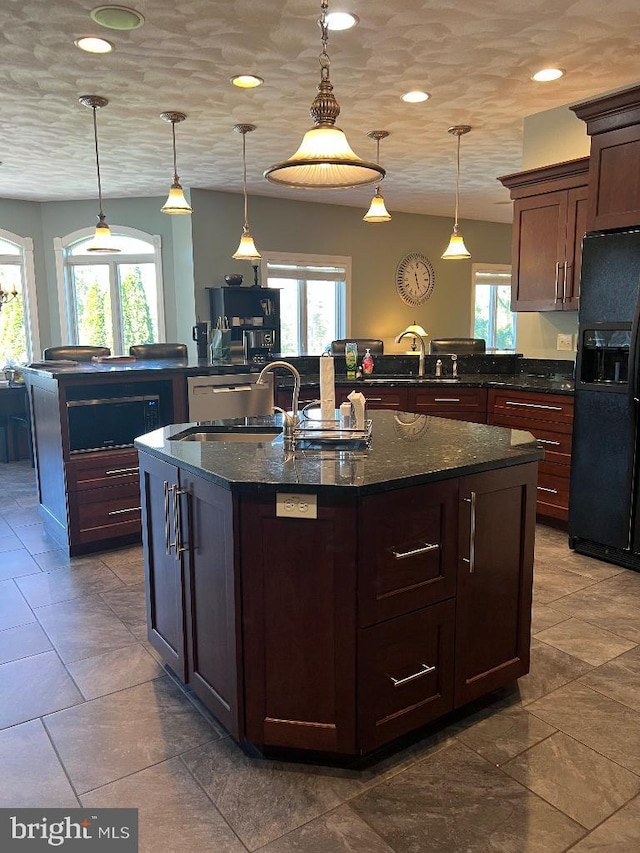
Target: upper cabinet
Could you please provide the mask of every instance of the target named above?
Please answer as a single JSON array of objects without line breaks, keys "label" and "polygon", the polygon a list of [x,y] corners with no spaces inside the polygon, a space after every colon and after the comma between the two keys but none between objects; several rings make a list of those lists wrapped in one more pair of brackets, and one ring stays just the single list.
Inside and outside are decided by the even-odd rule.
[{"label": "upper cabinet", "polygon": [[512,311],[553,311],[574,310],[578,309],[582,237],[587,227],[587,190],[589,157],[504,176],[499,179],[510,191],[514,204],[512,257]]},{"label": "upper cabinet", "polygon": [[589,199],[587,217],[587,231],[620,228],[640,225],[640,85],[621,92],[596,98],[569,107],[578,117],[587,123],[587,133],[591,136],[591,149],[589,179]]}]

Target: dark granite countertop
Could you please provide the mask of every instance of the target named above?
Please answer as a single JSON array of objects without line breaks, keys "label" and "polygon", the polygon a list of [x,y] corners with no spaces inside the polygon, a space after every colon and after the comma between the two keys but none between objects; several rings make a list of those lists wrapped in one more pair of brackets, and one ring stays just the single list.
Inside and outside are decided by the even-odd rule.
[{"label": "dark granite countertop", "polygon": [[[177,441],[169,440],[190,425],[174,425],[157,430],[137,439],[135,445],[138,449],[185,468],[233,491],[281,488],[285,486],[293,491],[354,489],[363,494],[421,484],[539,460],[544,456],[529,432],[407,413],[388,411],[374,411],[369,414],[373,422],[371,448],[355,451],[296,451],[295,455],[285,454],[281,436],[273,440],[258,443]],[[209,422],[215,425],[280,425],[281,415],[267,417]]]},{"label": "dark granite countertop", "polygon": [[160,372],[193,375],[230,375],[249,372],[258,373],[265,365],[244,362],[232,364],[228,363],[211,363],[195,360],[141,360],[131,362],[116,362],[106,363],[84,362],[70,362],[66,365],[61,362],[52,362],[50,366],[45,362],[35,362],[31,365],[21,368],[22,372],[54,377],[60,379],[109,374],[138,374],[147,372],[153,374]]},{"label": "dark granite countertop", "polygon": [[[391,387],[446,387],[450,389],[454,387],[473,387],[504,388],[553,394],[574,394],[574,379],[564,376],[553,377],[522,374],[509,375],[499,374],[475,374],[461,375],[456,383],[446,382],[451,377],[442,377],[445,381],[438,384],[436,377],[428,377],[429,381],[421,382],[416,376],[414,382],[407,382],[408,376],[397,377],[380,374],[370,377],[376,381],[370,383],[362,379],[349,380],[345,375],[335,374],[335,385],[342,387],[348,385],[358,390],[370,389],[382,384]],[[319,375],[307,375],[302,377],[301,388],[319,387]],[[292,387],[292,378],[283,374],[278,376],[278,388]]]}]

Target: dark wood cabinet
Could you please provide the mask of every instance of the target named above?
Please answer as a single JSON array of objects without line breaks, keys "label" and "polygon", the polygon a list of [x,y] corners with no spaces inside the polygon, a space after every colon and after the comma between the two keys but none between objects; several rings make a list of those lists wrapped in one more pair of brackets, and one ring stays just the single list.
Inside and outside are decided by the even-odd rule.
[{"label": "dark wood cabinet", "polygon": [[460,706],[528,672],[529,668],[530,633],[536,498],[536,465],[496,470],[463,478],[460,482],[458,589],[456,615],[455,686],[455,707]]},{"label": "dark wood cabinet", "polygon": [[487,388],[466,388],[453,385],[445,385],[437,388],[430,388],[418,387],[413,390],[413,397],[410,403],[410,410],[414,412],[432,415],[445,418],[462,420],[479,423],[486,423],[487,399]]},{"label": "dark wood cabinet", "polygon": [[579,303],[579,289],[582,239],[587,227],[587,190],[589,157],[498,178],[510,190],[514,205],[512,249],[512,311],[544,311],[577,310]]},{"label": "dark wood cabinet", "polygon": [[587,132],[591,137],[589,180],[589,198],[586,227],[588,231],[632,227],[640,224],[640,85],[573,105],[569,108],[587,124]]},{"label": "dark wood cabinet", "polygon": [[[383,410],[387,409],[405,411],[410,410],[409,405],[409,394],[408,389],[399,387],[388,387],[382,386],[368,387],[364,386],[363,392],[366,399],[366,407],[373,410]],[[353,390],[353,382],[348,390]]]},{"label": "dark wood cabinet", "polygon": [[545,453],[545,459],[539,463],[537,490],[537,512],[540,516],[566,522],[568,517],[569,483],[571,459],[573,412],[574,400],[570,395],[554,395],[489,388],[487,420],[489,424],[524,430],[532,433]]}]

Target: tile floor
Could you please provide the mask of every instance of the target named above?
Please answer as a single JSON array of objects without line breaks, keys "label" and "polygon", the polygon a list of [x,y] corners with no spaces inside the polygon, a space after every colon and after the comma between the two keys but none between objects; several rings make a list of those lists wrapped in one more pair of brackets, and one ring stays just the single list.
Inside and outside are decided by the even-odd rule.
[{"label": "tile floor", "polygon": [[33,472],[26,462],[0,466],[0,806],[128,806],[140,809],[140,853],[244,853],[424,853],[636,853],[640,848],[640,574],[570,553],[563,533],[538,526],[531,674],[471,712],[434,728],[364,771],[268,761],[246,755],[199,705],[184,694],[160,665],[145,638],[141,548],[134,548],[71,560],[46,538],[36,513]]}]

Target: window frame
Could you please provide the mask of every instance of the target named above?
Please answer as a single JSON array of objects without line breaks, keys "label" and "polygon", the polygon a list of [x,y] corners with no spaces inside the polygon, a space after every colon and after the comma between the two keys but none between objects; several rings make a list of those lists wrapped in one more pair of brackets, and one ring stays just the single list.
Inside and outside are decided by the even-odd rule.
[{"label": "window frame", "polygon": [[[294,265],[300,267],[335,267],[344,269],[345,273],[344,284],[344,324],[345,328],[344,337],[349,337],[351,333],[352,260],[351,256],[341,256],[284,252],[263,252],[260,264],[260,279],[264,286],[268,286],[269,273],[268,264]],[[306,336],[302,327],[306,322],[306,287],[304,284],[300,292],[300,296],[305,298],[299,309],[298,316],[299,330],[298,339],[301,343]],[[292,281],[304,281],[291,277]],[[322,278],[319,273],[316,278]]]},{"label": "window frame", "polygon": [[[76,266],[104,265],[109,267],[109,277],[112,305],[114,300],[114,288],[117,282],[116,267],[120,264],[130,264],[141,263],[141,256],[137,254],[118,253],[114,254],[87,253],[71,257],[67,252],[75,244],[94,235],[96,229],[92,227],[77,230],[64,236],[54,238],[61,340],[65,344],[78,345],[77,332],[74,321],[75,311],[75,301],[69,267]],[[111,232],[115,236],[131,237],[150,244],[149,263],[153,257],[156,275],[156,304],[158,323],[158,342],[166,342],[166,332],[161,247],[161,237],[128,226],[112,225]]]},{"label": "window frame", "polygon": [[[478,272],[485,272],[494,274],[507,273],[512,277],[512,265],[506,264],[478,263],[473,263],[471,271],[471,304],[470,327],[470,336],[475,338],[475,317],[476,295],[476,287],[479,283],[476,278]],[[517,313],[512,311],[513,319],[514,345],[513,352],[517,352]],[[497,349],[495,346],[495,334],[494,341],[487,340],[486,344],[488,352]],[[495,319],[495,309],[494,311],[494,321]]]},{"label": "window frame", "polygon": [[0,238],[17,246],[20,250],[20,255],[0,255],[0,264],[8,264],[20,266],[21,270],[23,300],[23,315],[25,322],[25,333],[27,356],[30,362],[40,357],[40,339],[34,257],[34,250],[33,239],[29,237],[24,237],[0,228]]}]

